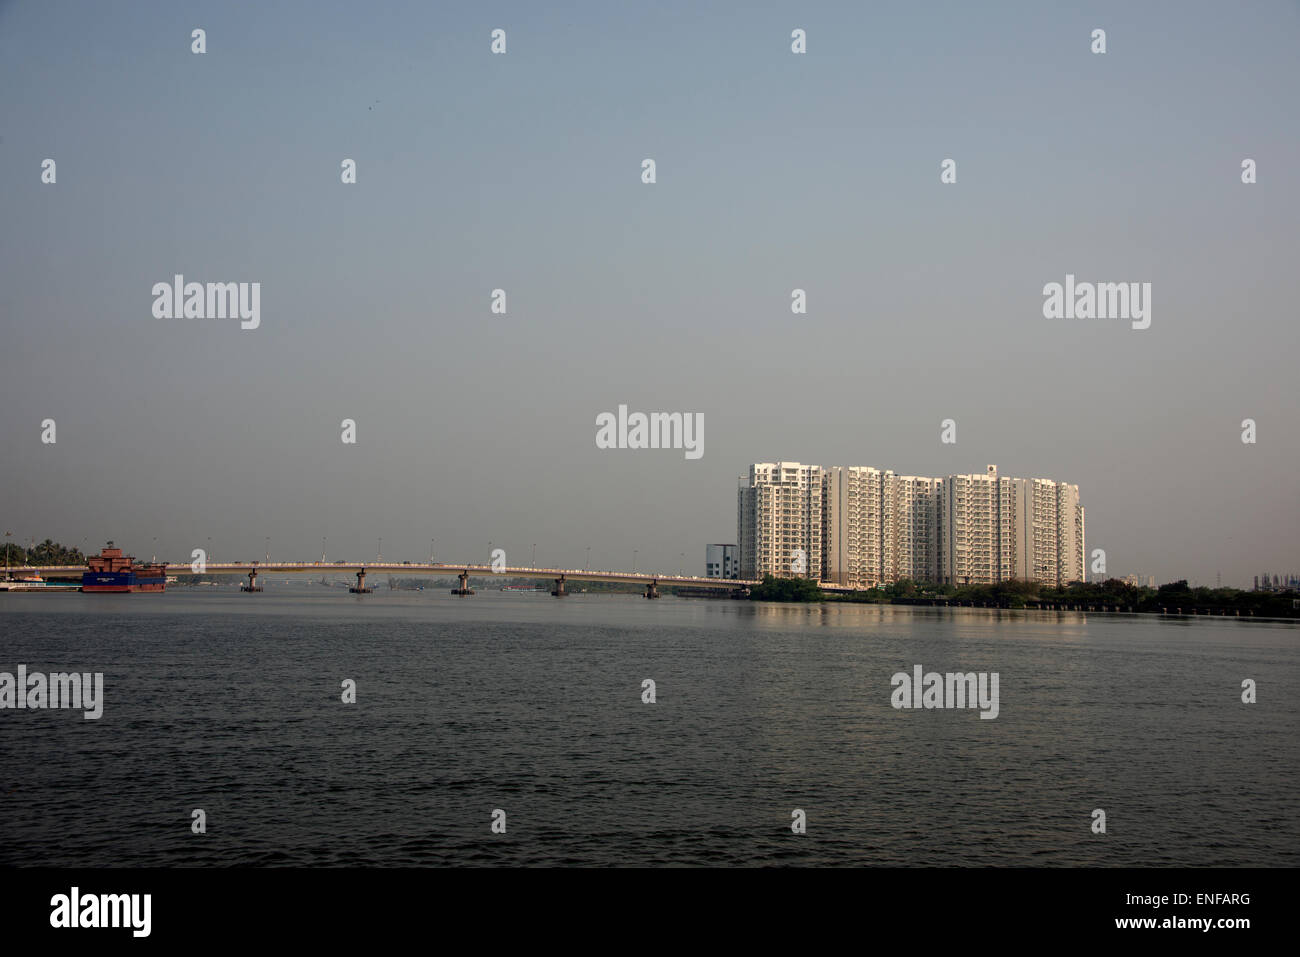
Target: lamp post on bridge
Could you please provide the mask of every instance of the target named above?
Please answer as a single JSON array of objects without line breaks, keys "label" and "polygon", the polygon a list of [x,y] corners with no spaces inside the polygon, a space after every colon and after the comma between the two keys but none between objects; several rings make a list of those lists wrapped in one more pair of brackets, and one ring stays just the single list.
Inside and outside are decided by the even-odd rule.
[{"label": "lamp post on bridge", "polygon": [[586,560],[584,570],[589,572],[590,568],[590,547],[589,544],[586,548]]},{"label": "lamp post on bridge", "polygon": [[633,556],[631,572],[633,574],[635,574],[635,569],[636,557],[639,550],[635,549],[633,551]]},{"label": "lamp post on bridge", "polygon": [[536,543],[532,543],[532,561],[531,566],[534,570],[536,568],[535,557]]}]

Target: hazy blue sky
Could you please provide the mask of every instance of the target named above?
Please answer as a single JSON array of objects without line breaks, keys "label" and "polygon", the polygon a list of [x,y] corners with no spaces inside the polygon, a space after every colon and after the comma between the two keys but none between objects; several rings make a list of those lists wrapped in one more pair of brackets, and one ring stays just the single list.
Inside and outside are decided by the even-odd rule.
[{"label": "hazy blue sky", "polygon": [[[752,462],[785,459],[940,475],[984,470],[1078,482],[1087,512],[1087,547],[1107,550],[1109,571],[1245,585],[1255,572],[1300,570],[1296,275],[1300,156],[1300,11],[1294,2],[1053,4],[801,3],[72,3],[0,2],[0,530],[94,548],[110,537],[139,554],[182,560],[211,537],[214,560],[277,558],[347,557],[426,558],[486,562],[490,540],[518,564],[579,565],[650,568],[702,572],[705,543],[735,540],[735,480]],[[1123,321],[1044,319],[1042,287],[1070,273],[1082,280],[1152,282],[1152,327],[1135,332]],[[178,273],[193,281],[261,281],[261,326],[152,317],[151,286]],[[597,450],[594,417],[624,403],[634,410],[703,412],[705,452]],[[808,290],[808,316],[790,314],[794,287]],[[508,315],[488,312],[494,287],[508,291]],[[940,161],[957,160],[958,183],[939,184]],[[939,443],[943,418],[958,421],[957,445]],[[489,53],[489,32],[507,30],[508,53]],[[794,27],[808,31],[808,54],[789,52]],[[341,419],[358,421],[358,444],[340,442]],[[358,162],[358,184],[339,183],[345,156]],[[1258,161],[1258,184],[1240,183],[1244,157]],[[1258,444],[1240,442],[1244,417],[1258,421]],[[1108,53],[1091,54],[1089,33],[1106,29]],[[207,54],[189,52],[194,27],[207,30]],[[57,445],[40,443],[42,419],[57,421]],[[644,157],[657,160],[658,184],[640,182]],[[39,181],[44,158],[57,160],[57,185]]]}]

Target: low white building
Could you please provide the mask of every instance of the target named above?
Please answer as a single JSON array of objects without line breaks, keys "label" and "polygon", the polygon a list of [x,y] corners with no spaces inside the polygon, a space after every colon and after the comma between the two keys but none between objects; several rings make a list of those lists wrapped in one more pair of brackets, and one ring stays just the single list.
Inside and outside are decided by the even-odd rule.
[{"label": "low white building", "polygon": [[707,544],[706,549],[706,577],[728,579],[740,578],[739,547],[735,544]]}]

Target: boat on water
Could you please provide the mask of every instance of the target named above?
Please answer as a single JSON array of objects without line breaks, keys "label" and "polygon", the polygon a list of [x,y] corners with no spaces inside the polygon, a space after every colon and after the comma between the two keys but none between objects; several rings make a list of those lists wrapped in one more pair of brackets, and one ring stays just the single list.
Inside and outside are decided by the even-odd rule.
[{"label": "boat on water", "polygon": [[115,593],[164,592],[167,579],[165,563],[148,563],[136,564],[133,556],[126,555],[110,541],[98,556],[92,556],[87,559],[89,569],[82,576],[81,591],[87,593]]},{"label": "boat on water", "polygon": [[61,582],[51,582],[44,579],[38,574],[32,575],[22,575],[6,580],[0,580],[0,591],[40,591],[45,592],[75,590],[81,587],[73,583]]}]

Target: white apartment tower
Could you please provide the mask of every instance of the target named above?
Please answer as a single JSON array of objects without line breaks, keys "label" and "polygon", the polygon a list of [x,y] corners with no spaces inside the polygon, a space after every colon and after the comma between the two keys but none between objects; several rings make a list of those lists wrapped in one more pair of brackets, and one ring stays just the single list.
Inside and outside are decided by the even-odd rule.
[{"label": "white apartment tower", "polygon": [[1078,486],[1042,479],[1001,477],[993,464],[983,473],[937,478],[899,475],[872,467],[822,467],[782,462],[755,464],[739,483],[738,527],[742,577],[799,575],[797,555],[806,555],[806,574],[830,583],[865,589],[906,579],[957,585],[991,584],[1014,579],[1030,580],[1052,587],[1085,580],[1084,517]]},{"label": "white apartment tower", "polygon": [[825,520],[823,580],[852,587],[869,588],[885,580],[885,567],[883,529],[885,524],[883,506],[886,482],[893,474],[868,467],[848,467],[836,466],[825,470],[825,495],[823,512]]},{"label": "white apartment tower", "polygon": [[998,476],[996,466],[989,465],[984,475],[953,475],[943,480],[940,582],[947,584],[987,584],[1014,579],[1034,581],[1050,587],[1059,587],[1072,581],[1083,581],[1084,521],[1078,486],[1041,479],[1019,479]]},{"label": "white apartment tower", "polygon": [[1016,479],[1015,516],[1014,520],[1015,578],[1035,581],[1050,587],[1058,587],[1073,581],[1084,581],[1084,509],[1079,503],[1078,486],[1041,479]]},{"label": "white apartment tower", "polygon": [[1014,514],[1014,480],[999,477],[996,466],[989,465],[983,474],[951,475],[941,480],[940,503],[942,532],[940,538],[940,581],[945,584],[960,585],[988,584],[1012,578],[1013,559],[1012,522]]},{"label": "white apartment tower", "polygon": [[1080,501],[1079,486],[1057,482],[1058,510],[1058,525],[1057,532],[1058,554],[1057,561],[1062,584],[1076,581],[1083,582],[1087,580],[1085,537],[1085,510]]},{"label": "white apartment tower", "polygon": [[738,498],[738,534],[743,578],[760,578],[768,574],[778,577],[807,577],[820,580],[823,573],[823,483],[825,470],[818,466],[791,462],[755,463],[739,481]]},{"label": "white apartment tower", "polygon": [[891,582],[907,579],[920,582],[937,582],[939,573],[940,479],[915,476],[898,476],[888,472],[884,487],[882,519],[883,523],[884,581]]},{"label": "white apartment tower", "polygon": [[1059,548],[1059,507],[1057,483],[1042,479],[1016,479],[1015,484],[1014,540],[1016,544],[1014,570],[1014,578],[1033,581],[1052,587],[1060,585],[1058,564]]},{"label": "white apartment tower", "polygon": [[853,587],[868,588],[905,579],[935,582],[938,572],[938,479],[900,475],[870,467],[836,467],[826,469],[825,488],[824,580]]}]

